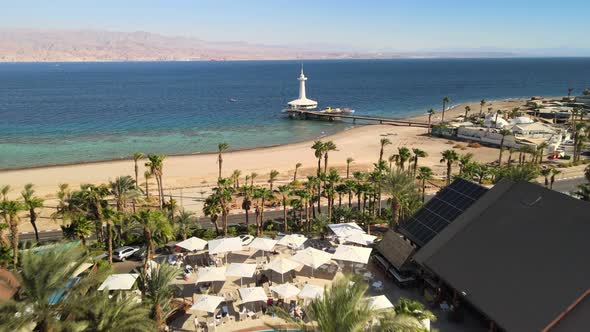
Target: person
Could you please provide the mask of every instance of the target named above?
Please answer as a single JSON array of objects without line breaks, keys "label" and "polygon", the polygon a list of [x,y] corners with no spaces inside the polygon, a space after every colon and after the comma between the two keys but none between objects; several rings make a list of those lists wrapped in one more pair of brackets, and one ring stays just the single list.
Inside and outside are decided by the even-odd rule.
[{"label": "person", "polygon": [[268,298],[267,301],[267,306],[273,306],[274,302],[273,298]]},{"label": "person", "polygon": [[195,330],[198,330],[200,325],[198,319],[199,318],[195,316],[194,319]]}]

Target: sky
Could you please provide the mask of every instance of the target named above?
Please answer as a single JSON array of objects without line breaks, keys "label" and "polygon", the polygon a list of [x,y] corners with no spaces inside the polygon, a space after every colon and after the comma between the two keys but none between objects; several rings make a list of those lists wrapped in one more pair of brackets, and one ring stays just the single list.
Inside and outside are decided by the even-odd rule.
[{"label": "sky", "polygon": [[174,36],[189,36],[211,41],[243,41],[260,44],[306,46],[322,49],[346,49],[362,51],[405,51],[482,49],[486,50],[563,48],[590,49],[590,0],[356,0],[289,0],[118,0],[0,0],[1,16],[0,26],[6,28],[85,29],[120,31],[145,31]]}]

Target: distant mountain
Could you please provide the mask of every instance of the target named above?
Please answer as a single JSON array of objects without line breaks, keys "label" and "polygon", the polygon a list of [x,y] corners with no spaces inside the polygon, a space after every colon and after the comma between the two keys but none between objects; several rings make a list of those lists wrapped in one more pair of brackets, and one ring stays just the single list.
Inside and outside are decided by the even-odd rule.
[{"label": "distant mountain", "polygon": [[0,29],[0,62],[57,62],[80,61],[172,61],[205,60],[257,60],[288,59],[352,59],[367,58],[371,59],[392,58],[508,57],[519,55],[508,51],[452,51],[396,52],[392,51],[378,52],[347,51],[342,45],[323,48],[317,45],[289,46],[277,46],[261,45],[244,42],[213,42],[201,40],[196,38],[164,36],[159,34],[146,32],[121,32],[90,30],[48,30],[26,29]]}]

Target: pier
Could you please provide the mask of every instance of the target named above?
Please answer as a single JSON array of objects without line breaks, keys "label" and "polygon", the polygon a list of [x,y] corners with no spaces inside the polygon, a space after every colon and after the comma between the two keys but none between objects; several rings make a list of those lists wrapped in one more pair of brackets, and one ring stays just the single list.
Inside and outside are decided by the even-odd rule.
[{"label": "pier", "polygon": [[358,120],[373,122],[377,122],[380,124],[385,124],[401,126],[408,126],[428,128],[429,124],[425,122],[395,119],[389,118],[369,116],[346,114],[342,114],[328,113],[309,110],[289,110],[288,112],[290,118],[308,119],[315,119],[333,121],[337,119],[350,119],[354,122]]}]

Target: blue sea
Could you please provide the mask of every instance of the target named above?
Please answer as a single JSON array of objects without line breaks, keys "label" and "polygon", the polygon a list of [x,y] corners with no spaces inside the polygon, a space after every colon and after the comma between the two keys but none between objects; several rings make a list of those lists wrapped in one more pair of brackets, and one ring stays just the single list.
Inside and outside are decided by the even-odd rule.
[{"label": "blue sea", "polygon": [[398,118],[423,113],[430,108],[440,109],[442,97],[449,96],[452,104],[483,99],[488,100],[536,95],[564,95],[570,86],[578,93],[590,85],[590,58],[538,58],[534,59],[434,59],[278,61],[205,62],[57,63],[0,63],[0,169],[16,168],[126,158],[136,151],[170,154],[183,154],[213,152],[219,142],[228,142],[233,150],[296,142],[315,138],[349,128],[352,123],[287,120],[281,112],[287,102],[297,97],[299,69],[302,62],[307,76],[307,96],[319,101],[321,107],[349,107],[355,109],[357,114],[386,116]]}]

